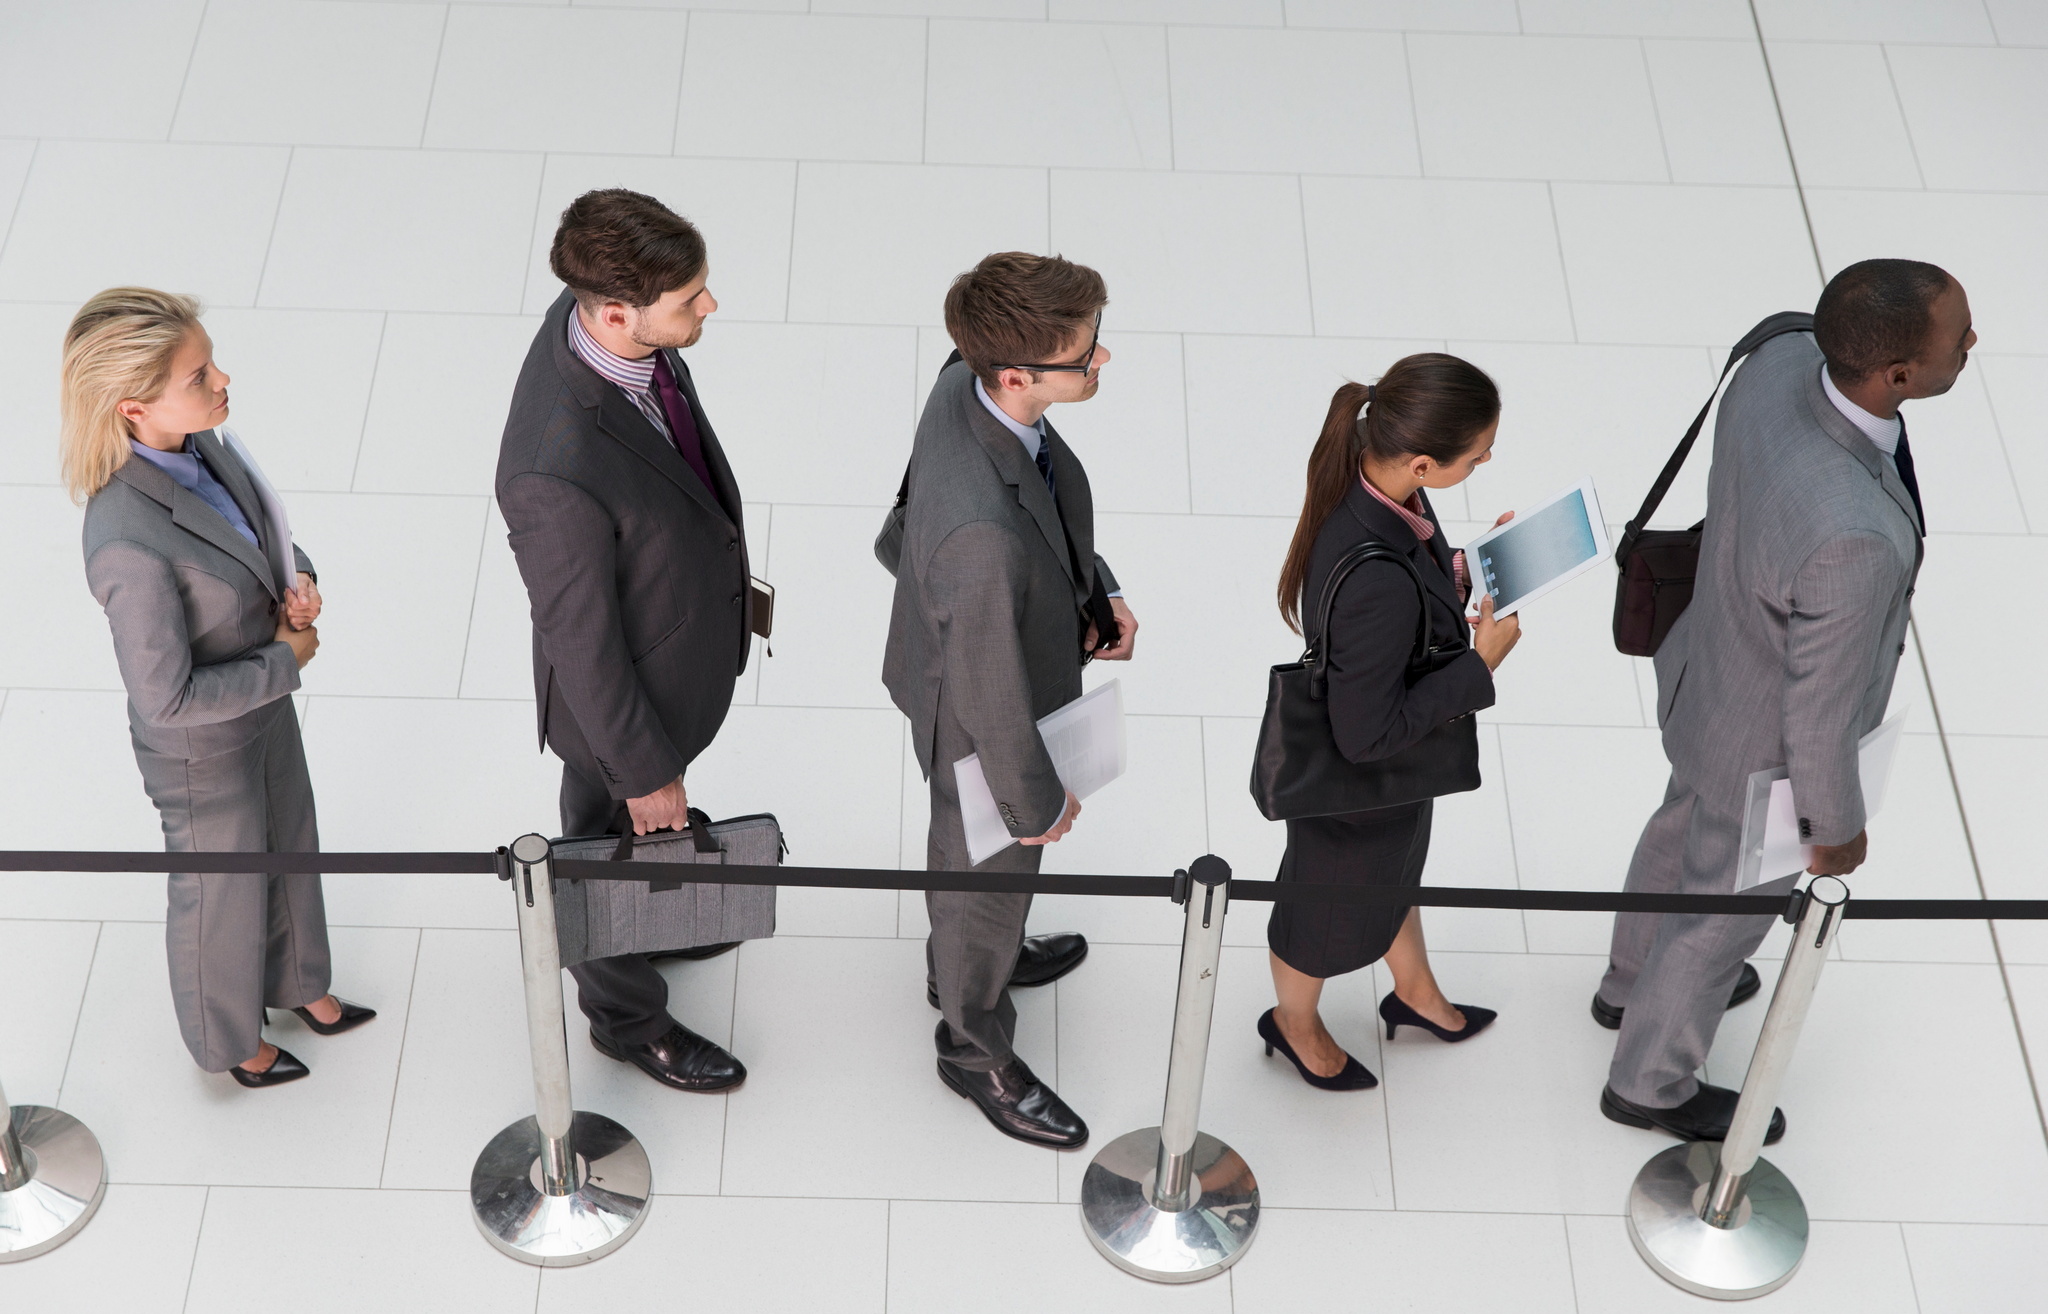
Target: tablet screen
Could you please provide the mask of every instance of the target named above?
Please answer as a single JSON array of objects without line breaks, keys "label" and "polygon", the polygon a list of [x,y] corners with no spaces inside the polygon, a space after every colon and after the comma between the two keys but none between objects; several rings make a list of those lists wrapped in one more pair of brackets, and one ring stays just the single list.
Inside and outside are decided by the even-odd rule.
[{"label": "tablet screen", "polygon": [[1477,547],[1479,573],[1488,592],[1495,597],[1496,614],[1598,558],[1600,551],[1582,487],[1574,489],[1559,499],[1527,515],[1520,515]]}]

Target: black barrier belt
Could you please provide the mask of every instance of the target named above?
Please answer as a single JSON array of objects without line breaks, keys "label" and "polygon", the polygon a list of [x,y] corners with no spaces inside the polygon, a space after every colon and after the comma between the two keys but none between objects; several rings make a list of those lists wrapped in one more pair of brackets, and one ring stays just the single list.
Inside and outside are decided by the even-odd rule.
[{"label": "black barrier belt", "polygon": [[[1083,895],[1157,898],[1173,896],[1179,881],[1166,877],[969,872],[854,868],[559,860],[551,865],[559,878],[832,888]],[[1418,886],[1347,886],[1232,879],[1231,898],[1240,901],[1344,903],[1367,906],[1452,907],[1560,911],[1783,915],[1789,906],[1786,896],[1677,894]],[[0,871],[151,872],[202,870],[221,873],[432,874],[504,874],[509,859],[501,853],[293,853],[0,851]],[[1899,920],[2048,919],[2048,900],[1924,899],[1850,899],[1843,912],[1850,919]]]}]

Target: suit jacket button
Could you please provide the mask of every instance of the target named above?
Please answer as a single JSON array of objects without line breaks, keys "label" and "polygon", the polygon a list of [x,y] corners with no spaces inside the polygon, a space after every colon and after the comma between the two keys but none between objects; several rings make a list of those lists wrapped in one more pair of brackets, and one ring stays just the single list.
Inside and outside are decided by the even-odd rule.
[{"label": "suit jacket button", "polygon": [[731,600],[734,605],[739,605],[742,601],[742,595],[738,594],[734,594]]},{"label": "suit jacket button", "polygon": [[727,546],[729,551],[736,550],[737,544],[737,540],[729,541]]}]

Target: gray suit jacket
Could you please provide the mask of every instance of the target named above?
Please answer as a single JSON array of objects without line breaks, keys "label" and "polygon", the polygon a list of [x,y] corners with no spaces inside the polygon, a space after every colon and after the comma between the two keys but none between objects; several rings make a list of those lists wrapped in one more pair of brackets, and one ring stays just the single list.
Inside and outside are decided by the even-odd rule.
[{"label": "gray suit jacket", "polygon": [[524,363],[514,393],[496,475],[496,495],[530,600],[540,739],[619,799],[643,796],[674,780],[712,740],[729,710],[733,687],[748,658],[751,597],[739,491],[679,352],[667,355],[693,412],[715,489],[707,488],[673,446],[620,390],[591,371],[568,347],[566,333],[574,297],[565,291],[549,310]]},{"label": "gray suit jacket", "polygon": [[1658,651],[1659,720],[1674,776],[1723,818],[1739,817],[1749,773],[1787,765],[1807,842],[1843,844],[1865,827],[1856,745],[1883,717],[1901,653],[1923,543],[1910,496],[1891,464],[1827,399],[1819,379],[1823,359],[1810,333],[1784,335],[1765,344],[1738,370],[1721,404],[1716,430],[1707,515],[1694,599]]},{"label": "gray suit jacket", "polygon": [[[274,639],[282,591],[263,549],[249,544],[213,507],[148,462],[130,457],[87,503],[82,532],[87,582],[107,616],[128,699],[129,720],[136,739],[157,753],[200,759],[250,743],[262,727],[256,711],[300,688],[300,672],[289,645]],[[258,496],[240,462],[211,430],[191,436],[204,463],[228,490],[259,537],[268,531]],[[297,570],[315,573],[304,552],[297,553]]]},{"label": "gray suit jacket", "polygon": [[970,738],[1009,830],[1019,838],[1043,834],[1064,809],[1065,794],[1034,723],[1081,694],[1083,611],[1097,576],[1108,591],[1118,585],[1094,550],[1092,495],[1083,465],[1048,423],[1046,431],[1059,505],[1020,440],[988,413],[974,393],[974,375],[963,362],[943,369],[920,420],[910,465],[909,492],[883,676],[895,704],[910,719],[919,763],[926,777],[953,764],[932,760],[941,702]]}]

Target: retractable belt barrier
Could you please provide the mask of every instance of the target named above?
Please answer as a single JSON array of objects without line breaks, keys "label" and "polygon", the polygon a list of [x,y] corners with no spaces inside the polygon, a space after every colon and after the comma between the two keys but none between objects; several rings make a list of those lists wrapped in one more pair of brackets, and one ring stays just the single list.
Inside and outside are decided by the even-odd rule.
[{"label": "retractable belt barrier", "polygon": [[[472,1216],[487,1241],[513,1258],[547,1267],[587,1263],[615,1250],[636,1232],[652,1202],[651,1167],[641,1143],[616,1121],[572,1106],[553,882],[592,880],[1165,898],[1186,909],[1162,1123],[1117,1137],[1094,1156],[1081,1185],[1082,1230],[1099,1253],[1121,1269],[1156,1282],[1190,1282],[1218,1274],[1242,1257],[1256,1234],[1261,1200],[1251,1169],[1235,1150],[1197,1127],[1226,911],[1238,901],[1781,917],[1795,929],[1725,1142],[1683,1143],[1650,1159],[1631,1186],[1626,1217],[1631,1241],[1654,1272],[1688,1291],[1727,1300],[1759,1296],[1790,1281],[1803,1257],[1808,1231],[1804,1205],[1788,1178],[1758,1153],[1820,973],[1841,920],[2048,919],[2048,900],[1851,899],[1845,882],[1823,875],[1787,895],[1713,895],[1448,887],[1357,887],[1234,879],[1224,860],[1207,854],[1169,877],[560,860],[544,837],[532,833],[495,852],[215,853],[0,851],[0,872],[156,873],[492,874],[513,884],[537,1111],[493,1136],[471,1174]],[[105,1164],[90,1130],[59,1111],[0,1098],[0,1262],[29,1258],[59,1246],[88,1222],[105,1193]]]}]

